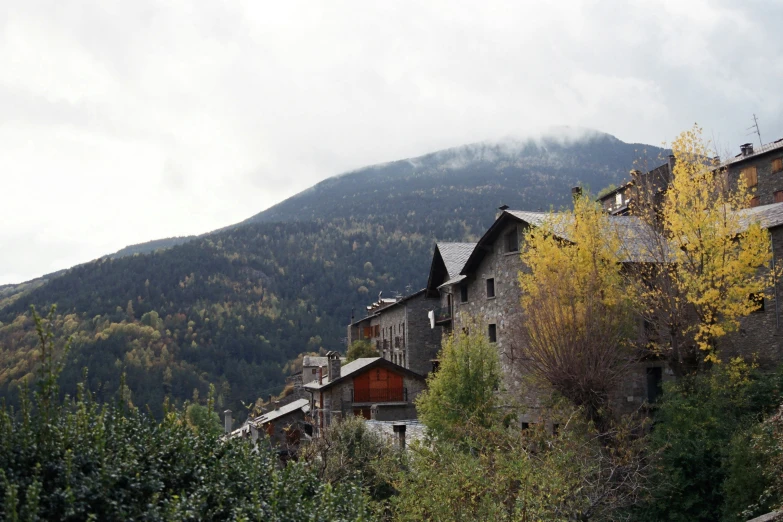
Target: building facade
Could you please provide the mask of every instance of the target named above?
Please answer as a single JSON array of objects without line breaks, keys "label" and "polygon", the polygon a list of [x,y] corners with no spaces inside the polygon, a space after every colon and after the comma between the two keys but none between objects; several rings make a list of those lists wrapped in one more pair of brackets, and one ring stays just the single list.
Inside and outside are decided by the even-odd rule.
[{"label": "building facade", "polygon": [[432,362],[436,357],[440,347],[440,332],[433,330],[429,325],[428,312],[438,300],[428,297],[426,289],[398,299],[378,301],[368,308],[368,316],[348,325],[347,334],[348,347],[354,340],[367,340],[374,346],[382,358],[420,375],[427,375],[432,369]]},{"label": "building facade", "polygon": [[380,357],[358,359],[343,366],[338,363],[329,366],[329,374],[316,381],[304,385],[305,390],[311,394],[310,408],[313,424],[320,429],[327,427],[332,421],[350,415],[354,415],[381,421],[391,421],[416,419],[416,412],[414,402],[419,393],[425,389],[425,378],[401,366]]}]

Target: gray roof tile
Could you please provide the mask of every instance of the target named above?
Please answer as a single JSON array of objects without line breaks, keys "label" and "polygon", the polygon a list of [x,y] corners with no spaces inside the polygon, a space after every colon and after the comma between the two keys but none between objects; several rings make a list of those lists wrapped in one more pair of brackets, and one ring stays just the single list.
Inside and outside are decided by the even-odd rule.
[{"label": "gray roof tile", "polygon": [[437,247],[443,260],[447,270],[449,279],[453,279],[459,275],[475,247],[477,243],[458,243],[437,243]]}]

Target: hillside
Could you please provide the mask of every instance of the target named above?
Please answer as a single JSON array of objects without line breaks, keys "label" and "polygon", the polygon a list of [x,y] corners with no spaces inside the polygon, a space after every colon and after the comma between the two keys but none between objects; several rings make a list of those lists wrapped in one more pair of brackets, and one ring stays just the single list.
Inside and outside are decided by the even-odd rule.
[{"label": "hillside", "polygon": [[[380,293],[404,292],[424,286],[434,240],[475,240],[494,219],[497,205],[534,209],[568,204],[571,187],[579,183],[597,189],[624,178],[642,146],[627,144],[607,135],[595,134],[581,141],[548,140],[473,145],[364,169],[330,179],[235,226],[179,244],[180,238],[133,246],[133,252],[154,251],[154,245],[167,247],[148,254],[103,259],[76,267],[40,285],[32,285],[0,304],[0,394],[13,398],[13,392],[35,366],[35,336],[28,310],[31,303],[41,311],[57,303],[55,326],[61,345],[68,335],[73,338],[62,381],[66,392],[75,393],[76,376],[87,366],[91,385],[101,399],[111,398],[124,371],[137,405],[147,404],[159,416],[165,396],[177,403],[190,398],[196,389],[203,397],[210,383],[217,385],[220,406],[242,411],[242,404],[278,391],[284,382],[283,366],[302,351],[340,348],[352,310],[361,310]],[[658,149],[647,147],[648,154],[658,155]]]}]

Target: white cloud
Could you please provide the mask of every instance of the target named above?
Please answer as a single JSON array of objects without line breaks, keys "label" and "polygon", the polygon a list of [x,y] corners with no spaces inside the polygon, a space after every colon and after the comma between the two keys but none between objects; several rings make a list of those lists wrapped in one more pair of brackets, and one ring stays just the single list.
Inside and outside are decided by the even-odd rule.
[{"label": "white cloud", "polygon": [[364,165],[408,157],[466,143],[507,136],[524,136],[554,125],[580,126],[609,132],[624,140],[659,144],[696,121],[732,147],[744,141],[751,113],[759,114],[765,139],[783,136],[779,87],[783,82],[783,66],[777,58],[783,49],[776,20],[783,18],[783,7],[773,0],[740,4],[723,0],[629,2],[577,0],[558,2],[315,2],[83,1],[30,0],[0,9],[0,233],[0,283],[29,278],[153,238],[199,233],[237,222],[326,177]]}]

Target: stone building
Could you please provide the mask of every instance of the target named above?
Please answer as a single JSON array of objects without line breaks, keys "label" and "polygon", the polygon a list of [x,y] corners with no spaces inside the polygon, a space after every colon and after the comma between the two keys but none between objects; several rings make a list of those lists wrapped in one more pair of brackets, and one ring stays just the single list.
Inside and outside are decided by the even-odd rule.
[{"label": "stone building", "polygon": [[[541,390],[535,388],[525,374],[519,359],[520,329],[522,324],[521,295],[517,274],[525,268],[520,257],[520,250],[527,228],[540,226],[548,217],[549,213],[518,211],[502,208],[499,216],[471,251],[458,276],[452,277],[437,287],[442,296],[451,296],[451,314],[448,320],[440,319],[445,331],[467,328],[482,328],[490,341],[496,345],[503,370],[505,388],[517,397],[522,397],[529,408],[528,413],[521,418],[521,422],[538,422],[536,409]],[[654,402],[658,395],[662,381],[671,377],[661,360],[646,360],[634,369],[611,400],[617,411],[635,410],[645,402]],[[641,222],[632,216],[618,215],[611,220],[627,237],[639,237]],[[629,241],[626,262],[650,261],[642,258],[644,252]]]},{"label": "stone building", "polygon": [[368,340],[377,350],[381,357],[395,364],[421,375],[426,375],[432,370],[432,364],[440,347],[440,332],[434,331],[430,326],[427,314],[437,300],[428,296],[426,290],[421,290],[415,293],[401,298],[381,300],[368,307],[368,315],[364,318],[356,321],[349,325],[347,331],[348,347],[354,340]]},{"label": "stone building", "polygon": [[419,393],[425,389],[425,378],[420,375],[380,357],[357,359],[343,366],[335,352],[329,352],[334,362],[330,361],[327,374],[319,380],[304,385],[304,389],[311,394],[310,406],[313,424],[322,430],[337,418],[353,415],[381,421],[395,421],[417,418],[414,402]]},{"label": "stone building", "polygon": [[459,296],[452,295],[454,284],[464,279],[460,273],[475,247],[476,243],[437,243],[433,255],[426,290],[427,295],[438,300],[434,308],[428,312],[431,329],[441,328],[444,335],[452,332],[452,321],[455,307],[455,303]]},{"label": "stone building", "polygon": [[744,178],[747,185],[754,190],[754,197],[751,206],[757,206],[783,202],[783,138],[774,142],[766,144],[756,149],[749,143],[742,145],[740,154],[722,163],[720,168],[726,170],[730,182],[735,185],[740,177]]}]

